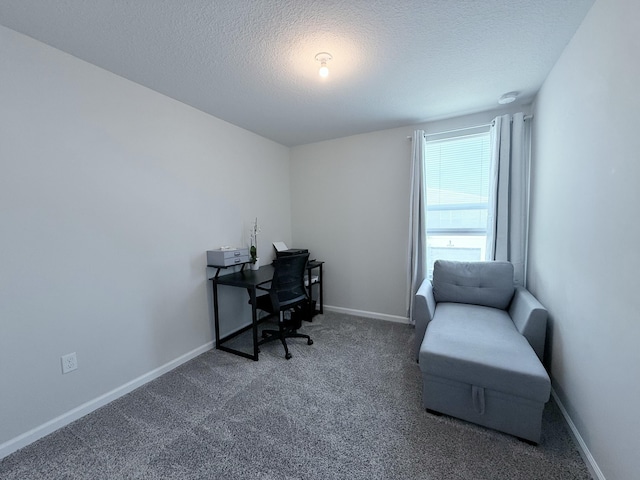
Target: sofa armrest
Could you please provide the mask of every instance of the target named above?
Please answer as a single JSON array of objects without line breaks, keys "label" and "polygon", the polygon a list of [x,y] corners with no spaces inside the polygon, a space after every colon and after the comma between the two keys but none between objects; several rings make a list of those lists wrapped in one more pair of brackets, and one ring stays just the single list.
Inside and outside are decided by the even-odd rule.
[{"label": "sofa armrest", "polygon": [[519,332],[526,338],[541,361],[543,359],[546,335],[547,311],[537,299],[527,290],[523,286],[518,286],[515,292],[509,308],[509,314]]},{"label": "sofa armrest", "polygon": [[434,317],[436,303],[433,294],[432,283],[426,278],[422,283],[415,296],[412,314],[412,318],[415,324],[415,344],[416,358],[418,361],[419,352],[428,324]]}]

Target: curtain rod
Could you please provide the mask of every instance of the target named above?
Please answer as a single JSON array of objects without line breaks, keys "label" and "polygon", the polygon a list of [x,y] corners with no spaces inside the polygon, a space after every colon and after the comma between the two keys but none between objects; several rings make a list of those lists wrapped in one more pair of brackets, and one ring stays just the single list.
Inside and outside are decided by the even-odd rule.
[{"label": "curtain rod", "polygon": [[[444,131],[432,133],[425,133],[425,137],[432,136],[442,135],[446,134],[459,132],[469,130],[485,127],[490,127],[494,125],[494,121],[490,122],[491,123],[477,125],[455,129]],[[534,115],[525,115],[523,120],[530,120]],[[412,140],[412,136],[407,136],[407,139]]]}]

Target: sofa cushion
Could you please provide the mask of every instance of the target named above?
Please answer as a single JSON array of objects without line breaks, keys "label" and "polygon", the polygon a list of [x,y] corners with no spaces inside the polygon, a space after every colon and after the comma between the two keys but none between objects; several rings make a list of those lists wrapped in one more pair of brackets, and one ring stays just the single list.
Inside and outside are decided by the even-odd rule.
[{"label": "sofa cushion", "polygon": [[550,392],[550,382],[549,377],[534,351],[527,341],[517,330],[507,312],[489,307],[455,303],[438,303],[434,317],[429,324],[419,352],[419,365],[423,373],[459,381],[465,383],[542,402],[548,401]]},{"label": "sofa cushion", "polygon": [[465,303],[505,309],[509,306],[515,290],[513,275],[513,265],[508,262],[460,262],[437,260],[434,265],[433,278],[433,294],[436,302],[448,302]]}]

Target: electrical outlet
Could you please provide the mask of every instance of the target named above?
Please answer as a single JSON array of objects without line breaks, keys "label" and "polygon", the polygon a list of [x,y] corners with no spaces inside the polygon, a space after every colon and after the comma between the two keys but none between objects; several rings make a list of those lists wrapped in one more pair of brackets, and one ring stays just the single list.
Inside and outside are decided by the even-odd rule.
[{"label": "electrical outlet", "polygon": [[62,373],[65,374],[75,370],[78,368],[78,364],[76,354],[76,352],[68,354],[61,357],[62,369]]}]

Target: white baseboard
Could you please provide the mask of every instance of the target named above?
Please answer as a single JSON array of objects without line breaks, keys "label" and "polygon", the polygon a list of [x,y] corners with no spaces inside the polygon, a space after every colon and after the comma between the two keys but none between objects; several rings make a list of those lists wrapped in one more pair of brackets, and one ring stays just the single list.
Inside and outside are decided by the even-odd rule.
[{"label": "white baseboard", "polygon": [[391,321],[393,322],[409,324],[409,319],[406,317],[384,314],[378,313],[338,307],[324,305],[323,309],[327,311],[369,318],[380,320]]},{"label": "white baseboard", "polygon": [[589,450],[581,435],[556,392],[552,387],[551,391],[552,395],[561,411],[570,429],[572,435],[575,441],[578,445],[578,449],[590,472],[594,479],[601,480],[606,480],[606,479]]},{"label": "white baseboard", "polygon": [[0,459],[1,459],[18,450],[55,431],[130,392],[170,371],[184,363],[213,348],[213,342],[209,342],[197,348],[117,388],[83,404],[55,418],[0,445]]}]

